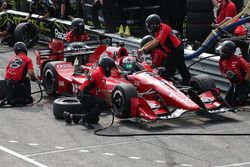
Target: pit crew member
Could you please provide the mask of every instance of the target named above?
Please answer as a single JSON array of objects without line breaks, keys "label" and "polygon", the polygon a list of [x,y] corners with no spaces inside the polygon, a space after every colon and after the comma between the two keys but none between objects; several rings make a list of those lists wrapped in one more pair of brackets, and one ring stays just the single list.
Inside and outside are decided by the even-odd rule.
[{"label": "pit crew member", "polygon": [[[8,64],[6,68],[5,80],[7,81],[8,86],[10,86],[11,90],[11,91],[4,100],[1,105],[4,105],[7,101],[7,103],[12,105],[19,104],[29,104],[33,102],[33,100],[30,93],[30,80],[31,78],[32,81],[36,81],[37,79],[35,75],[32,60],[27,55],[27,49],[26,45],[22,42],[16,42],[14,46],[14,51],[16,55],[10,59]],[[28,74],[30,78],[30,79],[26,76]]]},{"label": "pit crew member", "polygon": [[219,67],[222,75],[230,81],[231,85],[229,89],[226,94],[225,99],[228,103],[229,104],[233,106],[244,105],[246,104],[249,92],[250,92],[250,81],[249,83],[250,75],[250,65],[249,63],[245,61],[245,59],[240,56],[238,56],[234,55],[236,49],[236,45],[234,42],[230,41],[223,41],[220,53]]},{"label": "pit crew member", "polygon": [[216,24],[221,24],[233,17],[237,14],[237,10],[235,4],[230,0],[213,0],[214,5],[217,7],[219,12],[218,11],[217,21],[216,19]]},{"label": "pit crew member", "polygon": [[[148,50],[150,51],[143,53],[146,54],[150,54],[152,61],[151,65],[150,66],[151,68],[164,67],[165,69],[159,73],[163,78],[167,79],[174,78],[175,72],[176,72],[176,68],[173,68],[172,63],[168,58],[166,53],[163,51],[158,47],[154,48],[156,49]],[[140,45],[141,48],[151,41],[155,40],[154,39],[154,37],[150,35],[147,35],[142,38]]]},{"label": "pit crew member", "polygon": [[8,45],[12,47],[13,47],[14,43],[14,36],[13,38],[14,31],[16,27],[16,25],[12,19],[10,19],[7,13],[4,12],[0,14],[0,21],[2,24],[0,27],[1,31],[0,32],[0,37],[2,38],[1,43]]},{"label": "pit crew member", "polygon": [[31,18],[32,14],[38,14],[40,19],[46,19],[53,13],[54,13],[55,8],[53,4],[54,3],[48,0],[32,0],[32,1],[29,7],[29,12],[28,16],[23,20],[27,20]]},{"label": "pit crew member", "polygon": [[66,37],[66,41],[69,42],[78,42],[85,41],[89,39],[88,34],[85,30],[84,20],[80,18],[76,18],[72,20],[71,25],[71,30],[67,33]]},{"label": "pit crew member", "polygon": [[173,32],[170,26],[161,22],[161,18],[156,14],[152,14],[147,17],[145,22],[146,24],[147,29],[151,35],[152,34],[155,38],[150,42],[143,46],[142,48],[138,49],[138,54],[146,53],[149,51],[158,47],[167,54],[170,61],[171,61],[171,66],[168,68],[173,68],[173,69],[177,68],[182,78],[182,82],[184,85],[188,85],[191,75],[188,69],[185,64],[184,55],[184,47],[182,43],[178,38]]},{"label": "pit crew member", "polygon": [[[67,123],[72,123],[72,119],[76,124],[79,119],[81,118],[80,123],[88,129],[92,129],[94,128],[91,124],[98,123],[99,119],[99,116],[101,112],[108,109],[111,105],[111,96],[107,89],[106,81],[106,77],[110,77],[112,68],[116,68],[116,65],[113,59],[107,56],[104,56],[100,58],[100,59],[97,67],[89,72],[87,75],[87,81],[82,84],[80,88],[80,92],[78,96],[80,102],[86,106],[87,113],[85,114],[71,114],[68,112],[64,112],[64,116],[66,124]],[[101,97],[100,93],[105,96]]]}]

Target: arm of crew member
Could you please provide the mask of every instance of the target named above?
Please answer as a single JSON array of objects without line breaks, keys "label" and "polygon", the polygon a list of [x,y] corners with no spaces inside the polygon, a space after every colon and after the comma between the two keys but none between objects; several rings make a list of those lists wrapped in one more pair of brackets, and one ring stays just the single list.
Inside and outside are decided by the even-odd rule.
[{"label": "arm of crew member", "polygon": [[8,3],[4,2],[3,3],[0,8],[0,11],[2,11],[6,8],[7,4]]},{"label": "arm of crew member", "polygon": [[108,91],[108,90],[101,89],[103,90],[101,90],[102,94],[106,97],[107,102],[111,105],[112,103],[111,95]]},{"label": "arm of crew member", "polygon": [[41,19],[47,19],[50,15],[50,13],[48,11],[46,14],[41,17]]},{"label": "arm of crew member", "polygon": [[250,80],[250,67],[249,67],[246,74],[244,78],[246,80]]},{"label": "arm of crew member", "polygon": [[33,13],[29,13],[25,19],[23,20],[27,20],[31,18],[32,14]]},{"label": "arm of crew member", "polygon": [[143,52],[143,53],[147,51],[152,50],[157,47],[160,43],[160,41],[156,39],[153,40],[149,42],[141,48],[139,49],[138,50],[139,54],[141,52]]},{"label": "arm of crew member", "polygon": [[0,33],[0,37],[7,37],[5,36],[9,35],[8,31],[4,30],[6,31],[1,31]]},{"label": "arm of crew member", "polygon": [[218,8],[219,6],[219,2],[218,4],[217,0],[211,0],[214,6]]},{"label": "arm of crew member", "polygon": [[62,18],[65,17],[65,4],[63,4],[65,3],[61,4],[61,16]]},{"label": "arm of crew member", "polygon": [[37,79],[34,72],[34,69],[29,69],[28,71],[28,75],[29,75],[31,80],[34,81],[38,80]]}]

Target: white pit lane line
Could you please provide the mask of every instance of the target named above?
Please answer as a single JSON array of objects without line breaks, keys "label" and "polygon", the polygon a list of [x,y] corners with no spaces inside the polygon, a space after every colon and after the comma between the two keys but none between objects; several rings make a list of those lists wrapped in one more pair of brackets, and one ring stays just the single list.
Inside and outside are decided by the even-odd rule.
[{"label": "white pit lane line", "polygon": [[25,156],[11,150],[5,147],[1,146],[0,145],[0,150],[2,150],[2,151],[10,154],[14,156],[30,163],[36,166],[41,167],[49,167],[36,161]]},{"label": "white pit lane line", "polygon": [[242,163],[228,164],[228,165],[214,166],[217,167],[230,167],[243,166],[250,165],[250,162],[244,162]]}]

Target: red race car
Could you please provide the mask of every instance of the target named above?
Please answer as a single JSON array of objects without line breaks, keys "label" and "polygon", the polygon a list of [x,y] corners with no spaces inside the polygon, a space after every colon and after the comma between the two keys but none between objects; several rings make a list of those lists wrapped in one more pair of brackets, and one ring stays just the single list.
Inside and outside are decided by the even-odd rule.
[{"label": "red race car", "polygon": [[[71,43],[65,51],[64,45],[61,41],[53,40],[49,45],[49,50],[36,51],[39,79],[42,80],[45,90],[48,95],[62,94],[75,95],[78,93],[80,85],[86,80],[86,71],[90,70],[95,67],[97,62],[101,56],[109,56],[115,59],[117,63],[118,69],[112,70],[111,77],[107,78],[107,85],[112,95],[113,103],[113,107],[116,117],[121,118],[128,118],[135,117],[150,121],[161,120],[176,118],[187,112],[193,112],[218,113],[232,110],[224,103],[223,97],[221,98],[219,89],[215,87],[213,80],[208,75],[202,75],[193,77],[190,82],[190,86],[183,86],[174,81],[164,79],[159,75],[144,62],[136,62],[138,67],[136,72],[128,73],[119,65],[122,58],[128,56],[128,51],[123,45],[113,46],[100,45],[93,51],[89,46],[84,43]],[[65,97],[54,100],[53,112],[55,117],[59,119],[63,119],[63,111],[76,112],[83,112],[84,108],[76,98]],[[76,60],[81,63],[76,66],[81,68],[75,68],[73,64]]]}]

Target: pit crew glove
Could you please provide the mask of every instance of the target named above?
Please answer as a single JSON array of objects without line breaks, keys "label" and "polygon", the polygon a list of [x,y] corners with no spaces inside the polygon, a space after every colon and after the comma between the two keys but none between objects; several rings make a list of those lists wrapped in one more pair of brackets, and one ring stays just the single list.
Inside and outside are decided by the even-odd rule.
[{"label": "pit crew glove", "polygon": [[231,71],[228,71],[227,73],[227,77],[231,82],[235,83],[239,83],[240,81],[235,73]]}]

